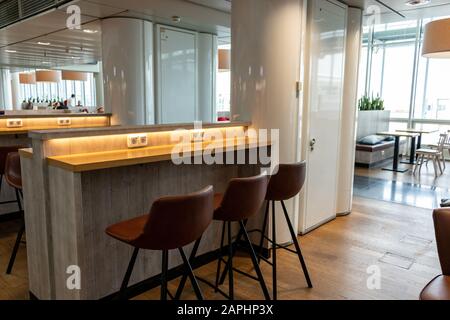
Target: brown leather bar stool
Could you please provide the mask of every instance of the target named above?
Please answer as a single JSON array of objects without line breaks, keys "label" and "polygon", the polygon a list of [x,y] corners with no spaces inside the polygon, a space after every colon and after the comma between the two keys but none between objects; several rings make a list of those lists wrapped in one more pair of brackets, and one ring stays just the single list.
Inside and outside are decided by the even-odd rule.
[{"label": "brown leather bar stool", "polygon": [[[297,255],[299,259],[302,268],[309,288],[312,288],[312,285],[305,261],[300,248],[297,237],[289,217],[284,201],[292,198],[300,192],[304,184],[306,175],[306,162],[291,164],[280,164],[278,168],[278,172],[270,178],[266,196],[267,203],[259,249],[262,248],[265,238],[272,244],[272,262],[265,259],[260,256],[260,258],[272,265],[273,273],[273,299],[277,300],[277,260],[276,249],[281,248]],[[281,203],[283,210],[285,219],[289,229],[295,250],[291,250],[286,246],[280,246],[276,241],[276,218],[275,203],[277,200]],[[268,219],[270,202],[272,205],[272,239],[265,237]]]},{"label": "brown leather bar stool", "polygon": [[[214,288],[218,292],[230,300],[234,300],[234,285],[233,270],[245,275],[259,282],[265,298],[270,301],[270,296],[258,263],[257,257],[249,237],[245,226],[248,219],[258,213],[263,203],[267,188],[268,178],[264,175],[254,177],[233,179],[230,181],[226,191],[223,195],[217,193],[214,198],[215,205],[214,220],[223,222],[221,241],[220,255],[218,259],[216,281],[215,285],[203,279],[199,278],[199,280]],[[236,246],[242,236],[244,236],[257,276],[255,277],[234,268],[232,262]],[[227,231],[228,249],[228,259],[226,262],[228,267],[229,287],[229,291],[228,295],[219,289],[219,285],[218,281],[224,254],[224,245],[225,231]],[[240,227],[238,235],[234,241],[232,239],[232,222],[238,222]],[[183,289],[188,275],[184,275],[178,288],[175,298],[179,298]],[[196,243],[192,251],[190,259],[195,257],[201,238]]]},{"label": "brown leather bar stool", "polygon": [[203,299],[202,295],[191,266],[184,252],[183,247],[199,239],[210,224],[212,220],[214,209],[213,203],[214,199],[213,187],[209,186],[201,191],[189,195],[160,198],[153,203],[149,214],[113,225],[106,229],[106,234],[135,248],[120,288],[120,298],[125,298],[126,289],[128,285],[138,253],[140,249],[162,251],[161,296],[161,300],[167,300],[167,295],[171,296],[167,289],[168,255],[169,250],[178,249],[183,260],[185,269],[190,279],[198,299]]},{"label": "brown leather bar stool", "polygon": [[438,253],[442,271],[442,274],[433,279],[422,291],[420,295],[420,300],[450,300],[450,222],[450,209],[446,208],[442,209],[438,209],[434,211],[433,216]]},{"label": "brown leather bar stool", "polygon": [[18,204],[21,215],[21,225],[18,233],[16,239],[15,244],[13,248],[7,269],[6,273],[10,274],[12,270],[22,237],[25,230],[25,223],[23,215],[23,210],[21,202],[21,196],[23,201],[22,185],[21,166],[20,161],[20,157],[18,152],[12,152],[7,155],[5,163],[5,174],[4,172],[5,179],[8,184],[15,189],[16,196],[16,200]]},{"label": "brown leather bar stool", "polygon": [[[1,192],[3,183],[3,179],[5,174],[6,159],[8,154],[12,152],[18,152],[19,149],[24,148],[23,146],[4,146],[0,147],[0,194]],[[0,205],[3,204],[15,203],[18,200],[11,200],[9,201],[4,201],[0,202]]]}]

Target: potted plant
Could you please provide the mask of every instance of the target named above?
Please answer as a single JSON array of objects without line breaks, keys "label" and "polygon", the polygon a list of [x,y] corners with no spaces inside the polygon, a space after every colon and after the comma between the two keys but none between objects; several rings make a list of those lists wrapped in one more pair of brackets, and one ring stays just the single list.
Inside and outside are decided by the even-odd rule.
[{"label": "potted plant", "polygon": [[388,131],[389,129],[390,111],[385,111],[384,100],[378,95],[375,97],[366,95],[359,99],[358,104],[358,127],[357,138],[358,140],[370,135],[374,135],[378,132]]}]

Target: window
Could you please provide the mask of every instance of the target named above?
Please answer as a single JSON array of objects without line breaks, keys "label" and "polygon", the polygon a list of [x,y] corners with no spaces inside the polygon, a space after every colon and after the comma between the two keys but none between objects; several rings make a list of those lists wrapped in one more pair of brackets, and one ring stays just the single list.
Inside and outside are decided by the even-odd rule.
[{"label": "window", "polygon": [[400,45],[392,45],[385,48],[385,61],[384,65],[381,96],[385,101],[386,109],[391,111],[391,117],[396,118],[408,118],[409,116],[411,93],[411,88],[413,73],[414,58],[415,46],[414,44],[404,44]]},{"label": "window", "polygon": [[[219,118],[225,116],[230,117],[231,84],[231,70],[226,71],[222,70],[217,72],[216,79],[216,111]],[[229,45],[223,45],[218,47],[220,49],[229,49],[232,47]]]},{"label": "window", "polygon": [[[20,84],[20,101],[44,101],[44,102],[57,100],[59,101],[63,101],[70,98],[72,94],[75,94],[76,103],[80,102],[81,105],[91,107],[96,106],[96,90],[94,76],[92,73],[88,73],[87,81],[84,82],[80,81],[75,81],[63,80],[58,83],[37,83],[33,85],[27,84]],[[33,70],[28,70],[29,72]]]},{"label": "window", "polygon": [[[426,129],[439,130],[434,134],[424,135],[424,143],[436,143],[440,132],[445,132],[450,129],[450,92],[448,88],[450,81],[450,60],[432,59],[426,59],[421,56],[421,48],[423,40],[423,32],[424,26],[433,19],[425,19],[383,24],[363,28],[363,48],[361,54],[360,78],[358,91],[361,97],[364,94],[375,96],[379,95],[385,100],[385,109],[391,111],[391,117],[390,130],[404,129],[410,126]],[[450,5],[444,9],[450,10]],[[446,17],[434,18],[441,19]]]}]

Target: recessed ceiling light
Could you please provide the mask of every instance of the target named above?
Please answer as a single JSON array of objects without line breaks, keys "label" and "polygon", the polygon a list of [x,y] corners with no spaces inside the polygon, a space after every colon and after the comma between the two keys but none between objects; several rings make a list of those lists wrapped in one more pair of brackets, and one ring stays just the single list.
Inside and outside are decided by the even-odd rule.
[{"label": "recessed ceiling light", "polygon": [[98,32],[98,30],[87,29],[83,29],[83,32],[90,34],[94,34]]},{"label": "recessed ceiling light", "polygon": [[16,50],[12,50],[6,49],[5,52],[10,53],[17,53],[17,51]]},{"label": "recessed ceiling light", "polygon": [[43,61],[42,64],[49,64],[51,63],[47,61]]},{"label": "recessed ceiling light", "polygon": [[42,45],[47,46],[51,44],[50,42],[38,42],[39,45]]},{"label": "recessed ceiling light", "polygon": [[428,4],[432,1],[430,0],[410,0],[406,2],[405,5],[412,6],[419,6]]}]

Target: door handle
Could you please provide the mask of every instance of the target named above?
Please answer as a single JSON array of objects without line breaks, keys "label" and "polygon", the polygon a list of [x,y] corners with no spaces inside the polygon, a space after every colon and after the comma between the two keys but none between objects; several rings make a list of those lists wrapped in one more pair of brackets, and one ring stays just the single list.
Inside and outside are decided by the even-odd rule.
[{"label": "door handle", "polygon": [[313,151],[314,151],[315,145],[317,141],[315,140],[317,139],[312,139],[310,142],[310,150]]}]

